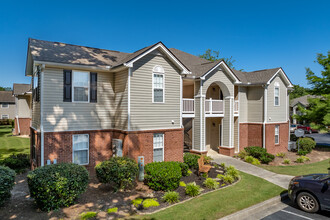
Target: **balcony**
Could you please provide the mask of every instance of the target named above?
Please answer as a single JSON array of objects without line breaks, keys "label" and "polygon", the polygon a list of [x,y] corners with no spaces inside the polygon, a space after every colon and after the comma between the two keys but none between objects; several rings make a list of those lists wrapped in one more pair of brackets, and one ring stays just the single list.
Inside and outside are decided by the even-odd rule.
[{"label": "balcony", "polygon": [[182,102],[182,112],[183,116],[187,115],[194,116],[194,99],[190,99],[184,98],[182,100],[183,104]]},{"label": "balcony", "polygon": [[222,114],[224,113],[223,104],[223,100],[206,99],[205,102],[205,114]]}]

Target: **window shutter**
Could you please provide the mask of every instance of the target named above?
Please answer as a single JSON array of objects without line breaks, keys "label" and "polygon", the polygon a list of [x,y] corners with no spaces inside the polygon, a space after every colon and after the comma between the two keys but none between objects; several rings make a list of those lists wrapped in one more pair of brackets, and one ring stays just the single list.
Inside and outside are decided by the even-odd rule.
[{"label": "window shutter", "polygon": [[97,100],[97,73],[93,72],[91,72],[90,75],[90,102],[95,102],[96,104]]},{"label": "window shutter", "polygon": [[63,101],[66,102],[71,102],[72,100],[72,70],[64,70],[63,73],[64,80],[63,83]]}]

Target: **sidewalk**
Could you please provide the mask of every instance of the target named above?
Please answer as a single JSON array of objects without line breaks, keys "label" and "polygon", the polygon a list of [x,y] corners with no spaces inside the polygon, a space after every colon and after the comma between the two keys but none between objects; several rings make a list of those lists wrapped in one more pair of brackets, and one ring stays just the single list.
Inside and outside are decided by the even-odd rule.
[{"label": "sidewalk", "polygon": [[239,170],[244,172],[264,179],[281,187],[285,189],[287,189],[290,181],[293,177],[293,176],[278,174],[269,171],[253,165],[242,161],[238,159],[223,155],[217,153],[217,152],[210,150],[208,154],[210,156],[214,159],[215,162],[220,163],[224,163],[228,166],[231,165],[238,169]]}]

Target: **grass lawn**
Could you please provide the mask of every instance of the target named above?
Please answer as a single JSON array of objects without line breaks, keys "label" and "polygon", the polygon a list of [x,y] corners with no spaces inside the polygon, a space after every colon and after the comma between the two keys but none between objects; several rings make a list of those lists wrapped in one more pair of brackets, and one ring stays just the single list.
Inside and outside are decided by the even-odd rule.
[{"label": "grass lawn", "polygon": [[12,127],[10,126],[0,126],[0,159],[3,159],[14,153],[24,153],[29,154],[30,150],[29,149],[30,143],[30,139],[28,138],[24,138],[12,136],[12,131],[11,133]]},{"label": "grass lawn", "polygon": [[217,219],[230,214],[279,195],[284,189],[265,180],[242,172],[240,172],[242,177],[241,181],[234,185],[199,197],[159,212],[152,215],[142,216],[143,217],[159,219],[185,219],[189,220],[194,219]]},{"label": "grass lawn", "polygon": [[283,174],[295,176],[304,175],[314,173],[326,173],[328,172],[327,168],[329,167],[329,159],[318,162],[309,164],[305,164],[292,166],[266,166],[260,165],[260,167],[279,174]]}]

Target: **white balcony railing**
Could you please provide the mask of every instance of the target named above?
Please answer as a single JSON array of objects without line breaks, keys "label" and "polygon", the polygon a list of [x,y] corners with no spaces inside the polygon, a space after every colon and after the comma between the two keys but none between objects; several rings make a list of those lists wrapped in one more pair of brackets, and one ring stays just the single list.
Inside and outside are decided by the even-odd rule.
[{"label": "white balcony railing", "polygon": [[182,113],[185,114],[194,114],[194,99],[187,99],[185,98],[181,101],[183,101],[182,105],[183,105]]},{"label": "white balcony railing", "polygon": [[235,100],[234,105],[234,114],[239,114],[239,101],[237,100]]},{"label": "white balcony railing", "polygon": [[205,114],[222,114],[224,113],[223,108],[223,100],[216,100],[210,99],[206,99],[205,102]]}]

